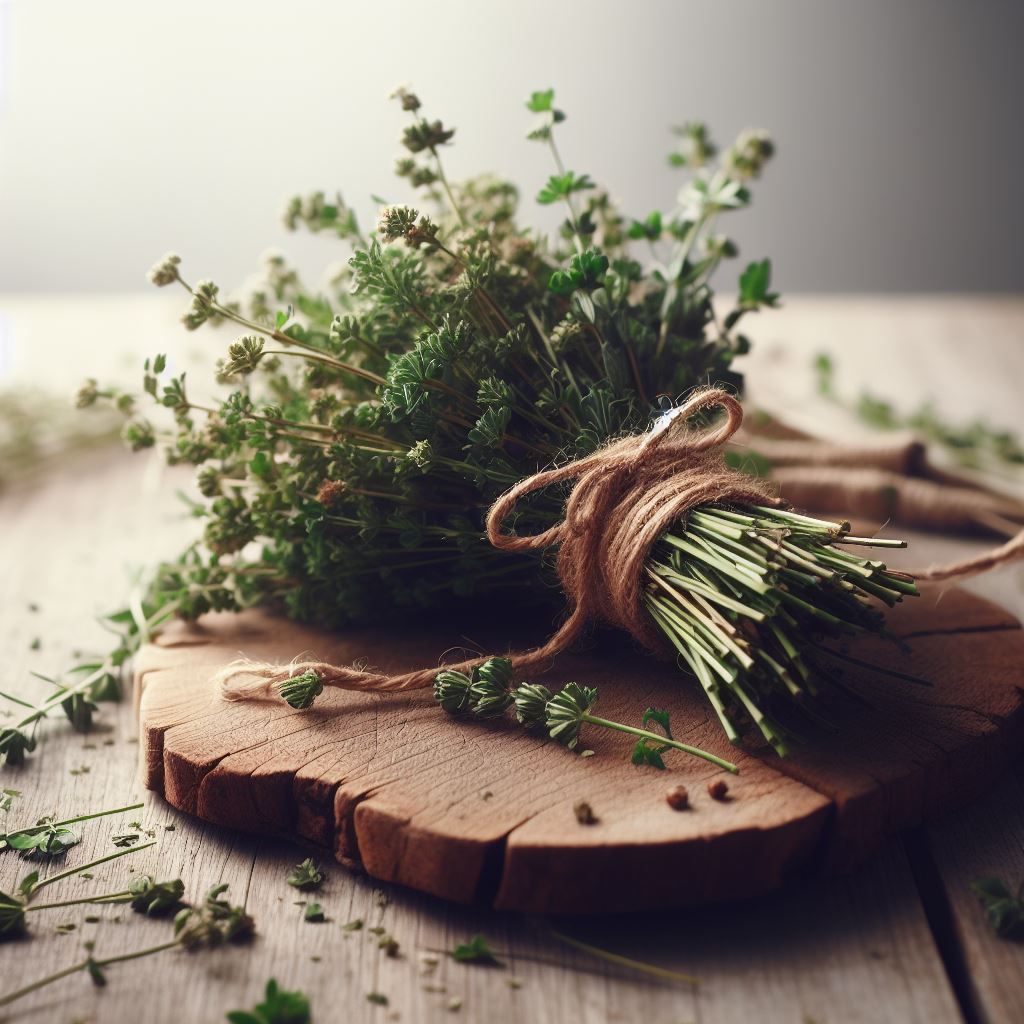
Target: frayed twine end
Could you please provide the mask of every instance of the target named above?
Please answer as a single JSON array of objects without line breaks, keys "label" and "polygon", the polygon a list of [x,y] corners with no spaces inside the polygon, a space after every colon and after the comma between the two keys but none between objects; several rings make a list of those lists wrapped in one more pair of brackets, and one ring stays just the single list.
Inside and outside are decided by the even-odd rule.
[{"label": "frayed twine end", "polygon": [[287,665],[243,659],[233,661],[214,676],[212,685],[223,701],[231,702],[263,697],[268,698],[278,696],[295,709],[308,708],[323,691],[323,681],[314,663],[304,662],[297,658]]}]

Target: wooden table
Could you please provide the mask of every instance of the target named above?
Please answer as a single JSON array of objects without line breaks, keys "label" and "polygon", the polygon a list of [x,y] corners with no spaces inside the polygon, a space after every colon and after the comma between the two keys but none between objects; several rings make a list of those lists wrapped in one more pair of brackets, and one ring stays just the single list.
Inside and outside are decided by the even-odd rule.
[{"label": "wooden table", "polygon": [[[12,825],[30,823],[43,814],[95,810],[145,799],[144,826],[157,827],[158,846],[97,869],[91,882],[74,877],[61,884],[60,899],[117,887],[131,870],[184,879],[190,897],[222,881],[257,920],[258,935],[252,946],[191,955],[176,950],[110,968],[108,988],[95,989],[84,975],[68,978],[11,1007],[8,1020],[133,1022],[222,1021],[227,1010],[253,1006],[269,977],[310,994],[316,1021],[414,1021],[655,1022],[837,1024],[1020,1020],[1024,1011],[1024,946],[994,937],[967,886],[972,878],[993,873],[1015,885],[1024,873],[1024,765],[971,808],[890,841],[873,861],[847,877],[796,881],[785,891],[757,902],[635,919],[551,922],[454,907],[398,889],[382,890],[332,864],[319,899],[330,919],[324,924],[306,924],[285,877],[305,851],[226,832],[188,820],[140,790],[133,708],[128,701],[104,706],[98,730],[88,736],[73,735],[57,717],[43,727],[45,739],[23,768],[1,770],[0,786],[21,790],[7,818]],[[188,476],[104,448],[63,465],[42,481],[0,495],[0,639],[7,654],[1,688],[36,697],[46,692],[28,671],[55,672],[69,664],[74,648],[102,647],[103,635],[89,617],[122,603],[128,587],[123,569],[175,551],[194,529],[172,499]],[[749,364],[752,394],[769,407],[809,393],[809,353],[830,349],[854,391],[865,365],[884,359],[877,390],[884,396],[929,385],[961,420],[978,413],[1023,433],[1024,300],[795,299],[762,330],[761,347]],[[33,939],[3,948],[3,991],[81,959],[83,940],[95,940],[98,957],[163,942],[170,925],[109,906],[96,912],[99,923],[83,923],[85,908],[35,914]],[[664,983],[580,953],[553,936],[551,927],[606,949],[700,977],[698,987]],[[451,946],[481,932],[508,964],[504,971],[446,961],[424,974],[421,953]],[[168,307],[158,296],[150,303],[93,300],[90,315],[103,316],[105,341],[148,317],[160,324]],[[43,357],[61,374],[89,372],[88,345],[64,335],[42,356],[21,352],[15,336],[15,367]],[[71,866],[106,854],[131,814],[90,823],[66,861]],[[1024,576],[1018,566],[971,585],[980,592],[1024,614]],[[979,548],[982,543],[913,536],[915,562]],[[40,330],[56,316],[52,302],[0,299],[0,306]],[[355,918],[381,925],[402,944],[399,957],[384,956],[368,931],[346,932],[339,926]],[[27,868],[14,853],[0,853],[0,888],[10,892]],[[386,995],[386,1007],[366,1000],[371,991]],[[813,401],[801,413],[813,419]]]}]

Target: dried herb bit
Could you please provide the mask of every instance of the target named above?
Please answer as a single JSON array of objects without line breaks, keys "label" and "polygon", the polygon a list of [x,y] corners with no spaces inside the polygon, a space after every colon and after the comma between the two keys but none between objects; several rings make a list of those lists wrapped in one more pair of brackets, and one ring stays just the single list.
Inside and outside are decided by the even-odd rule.
[{"label": "dried herb bit", "polygon": [[683,810],[689,808],[689,796],[687,788],[684,785],[680,784],[669,789],[666,794],[666,801],[673,810]]},{"label": "dried herb bit", "polygon": [[575,802],[573,806],[573,811],[577,821],[581,824],[586,825],[596,825],[599,821],[590,804],[586,800],[580,799]]},{"label": "dried herb bit", "polygon": [[389,1002],[387,995],[377,992],[369,992],[366,997],[367,1001],[374,1005],[387,1006]]},{"label": "dried herb bit", "polygon": [[113,836],[111,840],[114,846],[124,848],[134,846],[140,841],[141,837],[139,833],[126,833]]},{"label": "dried herb bit", "polygon": [[309,857],[294,867],[287,879],[287,884],[302,891],[310,891],[318,889],[322,884],[324,877],[317,863]]},{"label": "dried herb bit", "polygon": [[457,945],[450,951],[449,956],[457,962],[479,964],[493,966],[504,966],[502,962],[497,958],[482,935],[476,934],[470,938],[467,942]]},{"label": "dried herb bit", "polygon": [[326,920],[326,916],[322,907],[319,903],[313,902],[305,905],[303,916],[305,921],[309,923],[324,923]]},{"label": "dried herb bit", "polygon": [[729,787],[726,781],[722,779],[716,779],[709,782],[707,789],[708,793],[715,801],[724,801],[728,798]]},{"label": "dried herb bit", "polygon": [[279,988],[275,979],[270,979],[266,985],[263,1002],[256,1005],[252,1011],[237,1010],[228,1012],[226,1016],[230,1024],[311,1024],[311,1012],[309,998],[301,991],[288,991]]},{"label": "dried herb bit", "polygon": [[1018,937],[1024,934],[1024,883],[1019,886],[1015,895],[1002,880],[994,877],[986,877],[974,880],[970,884],[971,889],[978,898],[987,919],[1000,937]]},{"label": "dried herb bit", "polygon": [[343,931],[350,932],[358,931],[362,929],[364,925],[362,918],[358,918],[350,921],[341,926]]},{"label": "dried herb bit", "polygon": [[400,950],[400,944],[394,937],[386,933],[378,936],[378,948],[382,951],[390,958],[397,958]]},{"label": "dried herb bit", "polygon": [[193,950],[205,947],[214,947],[227,943],[239,943],[248,941],[256,931],[254,921],[245,911],[244,907],[232,905],[222,896],[228,889],[228,884],[222,884],[209,889],[200,907],[187,907],[178,912],[174,919],[175,940],[189,950]]},{"label": "dried herb bit", "polygon": [[184,882],[180,879],[164,882],[157,882],[153,876],[143,875],[134,879],[129,887],[131,909],[138,913],[153,917],[159,916],[181,907],[184,892]]}]

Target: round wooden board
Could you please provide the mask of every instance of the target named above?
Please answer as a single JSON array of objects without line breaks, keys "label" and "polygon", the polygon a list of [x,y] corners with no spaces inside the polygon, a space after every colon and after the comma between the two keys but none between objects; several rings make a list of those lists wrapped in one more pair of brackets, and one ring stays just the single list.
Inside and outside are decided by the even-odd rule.
[{"label": "round wooden board", "polygon": [[[933,588],[890,613],[890,629],[910,646],[910,654],[874,637],[858,643],[853,654],[866,663],[926,677],[932,686],[909,683],[869,667],[844,666],[843,677],[867,702],[845,699],[833,709],[843,724],[839,732],[814,735],[783,761],[767,751],[737,751],[725,741],[702,696],[678,671],[619,645],[562,658],[544,681],[558,684],[569,678],[599,686],[601,714],[632,722],[647,705],[670,709],[676,737],[736,760],[742,773],[735,778],[681,752],[667,755],[668,771],[631,765],[629,737],[592,728],[583,737],[596,755],[583,759],[508,724],[455,720],[438,710],[429,692],[384,696],[328,691],[310,711],[294,711],[278,700],[224,704],[209,685],[213,671],[239,656],[286,661],[301,653],[345,663],[363,658],[385,670],[403,670],[437,662],[439,653],[467,641],[443,631],[323,633],[258,613],[207,616],[198,626],[176,625],[140,653],[136,671],[144,781],[176,807],[213,823],[257,833],[291,835],[333,850],[338,860],[376,877],[460,902],[483,901],[501,909],[562,914],[601,913],[744,898],[773,889],[797,872],[846,869],[870,855],[886,833],[920,823],[971,798],[990,783],[1020,748],[1024,729],[1024,630],[1008,613],[961,590]],[[690,789],[692,810],[673,811],[663,797],[678,782]],[[706,794],[708,781],[727,777],[730,799],[717,803]],[[572,806],[586,798],[600,822],[579,825]],[[483,650],[498,639],[483,632],[472,639]]]}]

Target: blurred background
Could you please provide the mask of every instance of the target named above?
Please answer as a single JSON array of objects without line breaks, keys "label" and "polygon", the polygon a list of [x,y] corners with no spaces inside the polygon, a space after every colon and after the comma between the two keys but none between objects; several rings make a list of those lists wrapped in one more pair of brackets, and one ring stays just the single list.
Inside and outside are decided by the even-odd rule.
[{"label": "blurred background", "polygon": [[498,169],[531,196],[550,172],[548,153],[523,139],[532,119],[522,104],[532,90],[553,86],[569,117],[559,136],[569,167],[593,174],[635,217],[671,204],[680,177],[666,164],[671,125],[702,118],[722,144],[747,127],[767,128],[778,142],[777,158],[735,231],[745,257],[771,256],[783,292],[1012,292],[1024,286],[1024,212],[1019,183],[1024,147],[1019,103],[1024,90],[1024,6],[1014,0],[857,0],[733,0],[593,0],[585,5],[519,0],[515,3],[290,0],[182,0],[161,4],[124,0],[0,0],[0,292],[121,292],[146,289],[145,270],[168,248],[182,253],[194,276],[212,276],[224,286],[241,281],[267,246],[285,246],[301,267],[318,271],[338,253],[329,240],[285,235],[277,215],[288,194],[340,190],[367,222],[375,207],[371,195],[400,200],[406,187],[391,175],[404,115],[386,96],[399,83],[413,84],[430,113],[459,129],[447,161],[453,178]]},{"label": "blurred background", "polygon": [[859,443],[884,431],[923,434],[939,464],[967,469],[1024,500],[1024,406],[1018,395],[1024,372],[1024,203],[1021,199],[1024,6],[1014,0],[858,0],[733,0],[592,0],[587,5],[463,0],[344,2],[233,0],[178,0],[170,5],[121,0],[0,0],[0,483],[37,464],[42,452],[111,436],[117,423],[73,411],[70,400],[85,377],[137,388],[142,358],[163,351],[202,394],[232,332],[184,333],[178,321],[187,299],[178,289],[155,290],[146,280],[147,268],[168,249],[182,254],[186,278],[214,278],[228,294],[259,267],[267,250],[281,249],[311,284],[349,253],[335,237],[286,232],[280,215],[288,196],[340,191],[367,226],[381,201],[407,201],[410,186],[392,173],[406,116],[388,96],[400,83],[415,87],[429,115],[458,129],[444,160],[453,180],[495,170],[521,187],[524,222],[550,230],[560,215],[532,200],[552,169],[546,148],[526,140],[533,118],[523,105],[532,90],[553,87],[568,119],[558,132],[567,165],[603,183],[628,216],[672,209],[683,176],[667,162],[674,125],[701,118],[721,146],[747,128],[769,129],[778,151],[756,187],[753,205],[729,220],[742,257],[720,271],[716,289],[728,296],[744,263],[769,255],[784,307],[751,320],[754,353],[742,361],[750,403],[813,435]]}]

